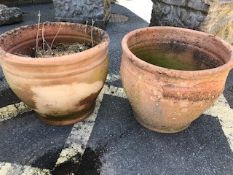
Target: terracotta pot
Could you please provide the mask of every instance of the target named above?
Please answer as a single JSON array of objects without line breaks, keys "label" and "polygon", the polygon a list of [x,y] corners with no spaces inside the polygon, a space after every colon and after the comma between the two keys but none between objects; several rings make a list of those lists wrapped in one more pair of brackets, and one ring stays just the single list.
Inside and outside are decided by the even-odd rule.
[{"label": "terracotta pot", "polygon": [[[44,23],[44,36],[47,42],[51,42],[55,37],[55,42],[93,42],[97,45],[82,52],[58,57],[44,58],[34,58],[16,55],[15,53],[26,54],[33,54],[32,48],[35,48],[36,38],[38,29],[38,25],[26,26],[15,29],[0,35],[1,60],[2,68],[7,81],[10,86],[17,96],[30,107],[37,112],[42,120],[50,124],[59,125],[66,125],[78,122],[89,116],[92,112],[94,108],[96,99],[105,82],[108,66],[108,52],[109,38],[107,33],[102,30],[97,28],[79,24],[65,23]],[[40,33],[39,40],[42,38]]]},{"label": "terracotta pot", "polygon": [[[135,30],[129,33],[123,38],[122,45],[123,52],[121,66],[121,76],[125,90],[133,109],[137,121],[146,128],[159,132],[166,133],[173,133],[181,131],[185,129],[207,109],[211,106],[223,91],[226,79],[229,72],[233,65],[233,58],[231,46],[219,38],[217,38],[212,35],[201,32],[185,29],[170,27],[153,27]],[[178,63],[174,65],[174,61],[178,60],[180,64],[185,65],[180,67]],[[154,66],[151,62],[158,64]],[[166,64],[161,64],[166,60]],[[153,57],[148,58],[148,55]]]}]

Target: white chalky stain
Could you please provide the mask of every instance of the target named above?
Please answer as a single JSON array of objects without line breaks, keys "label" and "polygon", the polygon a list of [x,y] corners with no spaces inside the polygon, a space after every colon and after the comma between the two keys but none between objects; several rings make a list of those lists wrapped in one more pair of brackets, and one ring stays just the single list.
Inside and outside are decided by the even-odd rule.
[{"label": "white chalky stain", "polygon": [[[21,102],[19,103],[18,103],[10,105],[0,108],[0,122],[13,118],[20,114],[31,111],[31,109],[26,105],[22,102]],[[126,98],[126,95],[123,89],[124,88],[119,88],[112,86],[108,87],[105,87],[106,91],[106,94],[116,96],[123,97],[121,98]],[[108,74],[107,81],[107,82],[111,82],[116,81],[120,79],[120,76],[118,75],[112,74]]]},{"label": "white chalky stain", "polygon": [[71,110],[70,111],[77,109],[77,106],[80,101],[84,99],[90,95],[94,93],[97,93],[101,88],[104,82],[100,81],[95,82],[91,84],[85,83],[74,83],[70,85],[61,85],[34,87],[32,88],[32,92],[35,94],[34,97],[35,102],[37,111],[41,113],[47,113],[49,109],[49,111],[58,111],[58,108],[61,113]]},{"label": "white chalky stain", "polygon": [[0,175],[8,175],[6,174],[10,171],[12,167],[10,163],[5,163],[5,164],[0,166]]}]

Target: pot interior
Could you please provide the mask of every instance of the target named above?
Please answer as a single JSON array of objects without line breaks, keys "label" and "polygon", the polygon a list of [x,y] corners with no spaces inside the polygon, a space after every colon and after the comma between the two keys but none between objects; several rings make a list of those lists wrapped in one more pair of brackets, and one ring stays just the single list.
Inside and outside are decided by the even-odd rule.
[{"label": "pot interior", "polygon": [[221,60],[223,59],[218,59],[213,55],[211,55],[202,50],[192,46],[182,43],[176,42],[173,42],[169,43],[155,43],[152,45],[146,45],[142,47],[137,48],[131,48],[131,51],[139,58],[151,64],[162,67],[171,69],[188,71],[203,70],[208,69],[215,68],[224,64],[225,63]]},{"label": "pot interior", "polygon": [[220,42],[216,42],[216,40],[211,41],[211,39],[204,35],[202,37],[200,32],[195,36],[194,34],[190,33],[179,32],[176,28],[173,32],[171,28],[167,31],[159,29],[151,32],[145,31],[139,32],[129,38],[127,43],[130,50],[136,57],[150,64],[169,69],[189,71],[204,70],[209,69],[216,68],[228,62],[230,58],[230,53]]},{"label": "pot interior", "polygon": [[45,23],[40,25],[38,29],[38,25],[27,26],[15,29],[8,32],[2,35],[1,36],[1,42],[0,44],[3,50],[12,54],[20,55],[28,57],[35,57],[35,53],[37,44],[41,47],[44,42],[45,47],[50,48],[59,44],[63,44],[67,45],[75,43],[79,43],[85,45],[89,48],[94,47],[108,38],[106,33],[102,30],[95,27],[88,26],[79,24],[69,23]]}]

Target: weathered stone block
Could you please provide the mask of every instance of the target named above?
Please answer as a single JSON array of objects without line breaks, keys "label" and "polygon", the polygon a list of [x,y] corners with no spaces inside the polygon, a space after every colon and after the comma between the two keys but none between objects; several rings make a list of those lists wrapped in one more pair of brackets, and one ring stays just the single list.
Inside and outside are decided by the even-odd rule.
[{"label": "weathered stone block", "polygon": [[53,1],[51,0],[0,0],[0,3],[8,6],[16,6],[30,4],[34,4],[45,3],[49,3]]},{"label": "weathered stone block", "polygon": [[181,6],[185,6],[186,2],[186,0],[174,0],[176,1],[172,0],[151,0],[155,3],[157,1],[158,1],[168,4],[177,5]]},{"label": "weathered stone block", "polygon": [[111,1],[109,0],[53,0],[55,9],[55,18],[59,21],[65,21],[83,23],[87,23],[90,25],[92,24],[92,20],[94,21],[94,25],[99,27],[104,28],[110,16],[111,6]]},{"label": "weathered stone block", "polygon": [[218,0],[179,0],[175,1],[171,0],[153,0],[153,6],[152,15],[151,19],[150,26],[172,26],[188,28],[208,32],[219,36],[231,43],[233,43],[233,0],[224,1]]},{"label": "weathered stone block", "polygon": [[4,5],[0,4],[0,25],[12,24],[14,23],[21,22],[22,20],[22,11],[18,8],[14,7],[10,8]]}]

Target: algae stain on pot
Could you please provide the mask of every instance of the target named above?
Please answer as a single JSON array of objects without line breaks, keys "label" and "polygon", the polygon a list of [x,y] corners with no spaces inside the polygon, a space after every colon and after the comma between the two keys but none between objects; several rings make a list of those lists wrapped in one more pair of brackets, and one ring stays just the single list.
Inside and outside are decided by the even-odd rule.
[{"label": "algae stain on pot", "polygon": [[183,61],[178,60],[177,57],[159,53],[154,53],[146,51],[145,52],[141,52],[136,54],[138,58],[143,58],[143,60],[151,64],[159,66],[166,68],[181,70],[195,70],[197,69],[195,65],[191,65],[183,63],[181,62]]},{"label": "algae stain on pot", "polygon": [[215,59],[211,58],[204,52],[190,46],[186,46],[185,47],[183,43],[175,42],[174,41],[170,43],[161,43],[157,45],[147,45],[141,48],[133,48],[132,51],[137,57],[147,62],[148,63],[158,66],[170,69],[180,70],[191,71],[202,70],[207,69],[214,68],[220,65],[220,63],[216,63]]},{"label": "algae stain on pot", "polygon": [[69,111],[76,110],[81,110],[86,107],[85,106],[79,103],[81,102],[86,98],[87,98],[92,94],[99,92],[103,85],[103,81],[97,81],[91,84],[85,83],[73,83],[69,85],[63,85],[41,86],[37,86],[32,88],[32,91],[34,95],[33,98],[35,102],[36,106],[36,110],[40,111],[40,113],[49,114],[51,115],[51,112],[59,113],[60,115],[65,114]]}]

